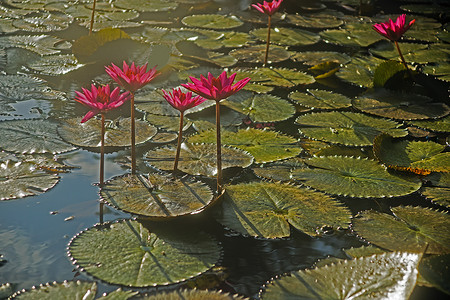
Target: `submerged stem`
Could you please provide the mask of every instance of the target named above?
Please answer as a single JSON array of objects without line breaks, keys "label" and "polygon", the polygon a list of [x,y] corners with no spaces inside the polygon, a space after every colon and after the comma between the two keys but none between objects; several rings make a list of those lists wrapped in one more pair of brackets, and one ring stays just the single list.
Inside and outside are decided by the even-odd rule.
[{"label": "submerged stem", "polygon": [[103,187],[104,181],[104,146],[105,128],[105,118],[104,113],[101,113],[101,147],[100,166],[100,187]]},{"label": "submerged stem", "polygon": [[134,97],[134,92],[130,92],[131,96],[130,100],[131,104],[131,173],[134,174],[136,173],[136,163],[135,144],[135,116]]},{"label": "submerged stem", "polygon": [[183,124],[184,112],[181,112],[180,119],[179,131],[177,147],[175,160],[174,163],[174,176],[178,168],[178,162],[180,154],[181,145],[182,137]]},{"label": "submerged stem", "polygon": [[93,34],[92,33],[94,21],[95,10],[96,4],[96,0],[93,1],[93,6],[92,11],[90,23],[89,35]]},{"label": "submerged stem", "polygon": [[217,148],[217,193],[219,196],[222,192],[222,172],[221,151],[221,137],[220,116],[220,100],[216,100],[216,132],[217,142],[216,140]]},{"label": "submerged stem", "polygon": [[271,23],[271,15],[268,15],[268,27],[267,38],[266,49],[264,61],[264,65],[266,65],[268,60],[269,47],[270,43],[270,39]]},{"label": "submerged stem", "polygon": [[413,79],[413,77],[412,73],[407,64],[401,51],[399,46],[398,41],[394,41],[395,44],[397,49],[402,62],[404,65],[411,79]]}]

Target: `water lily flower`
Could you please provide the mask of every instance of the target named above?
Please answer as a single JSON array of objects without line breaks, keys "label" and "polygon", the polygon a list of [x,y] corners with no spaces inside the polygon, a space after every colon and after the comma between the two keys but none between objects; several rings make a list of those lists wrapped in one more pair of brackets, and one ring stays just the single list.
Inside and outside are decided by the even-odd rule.
[{"label": "water lily flower", "polygon": [[247,77],[239,81],[233,85],[234,80],[236,76],[236,72],[229,77],[228,78],[225,70],[216,78],[210,73],[208,73],[208,78],[206,78],[202,75],[200,75],[200,80],[193,77],[189,77],[192,83],[182,84],[181,85],[191,91],[207,99],[216,101],[216,114],[217,160],[217,191],[219,195],[222,193],[222,174],[221,151],[221,141],[220,118],[220,100],[224,99],[234,94],[243,88],[251,79]]},{"label": "water lily flower", "polygon": [[255,4],[252,4],[252,6],[262,13],[267,14],[268,16],[268,27],[267,38],[265,56],[264,61],[264,65],[266,65],[268,60],[269,47],[270,43],[271,23],[271,18],[274,13],[278,10],[283,0],[273,0],[272,2],[268,2],[264,1],[263,4],[259,3]]},{"label": "water lily flower", "polygon": [[405,67],[411,79],[413,79],[412,74],[408,66],[400,49],[398,42],[405,32],[415,23],[415,18],[406,25],[406,15],[402,14],[396,19],[395,23],[390,19],[386,22],[373,25],[373,29],[379,33],[395,43],[398,52],[401,60]]},{"label": "water lily flower", "polygon": [[411,20],[405,27],[406,21],[406,16],[407,15],[403,14],[397,18],[395,23],[390,19],[386,22],[373,25],[373,29],[379,33],[392,41],[398,41],[409,28],[415,23],[415,19]]},{"label": "water lily flower", "polygon": [[192,92],[183,93],[180,89],[173,89],[171,93],[166,91],[162,89],[164,97],[171,106],[180,111],[180,120],[178,140],[176,154],[174,164],[174,174],[178,168],[178,164],[180,153],[181,146],[182,136],[183,123],[184,113],[187,109],[192,108],[206,101],[206,99],[200,96],[192,97]]},{"label": "water lily flower", "polygon": [[134,114],[135,110],[134,103],[134,93],[139,89],[146,85],[158,75],[155,67],[147,71],[147,64],[140,66],[136,66],[134,62],[129,66],[124,60],[123,63],[123,70],[118,67],[112,63],[111,66],[105,67],[107,74],[122,87],[131,93],[131,112],[130,116],[131,120],[131,173],[135,175],[136,167],[135,142],[135,118]]},{"label": "water lily flower", "polygon": [[103,113],[107,111],[111,110],[120,106],[125,102],[130,99],[129,92],[125,92],[121,94],[118,86],[111,92],[109,85],[101,86],[97,88],[93,83],[90,90],[82,88],[82,92],[75,91],[76,95],[75,100],[80,103],[91,108],[91,109],[84,117],[81,122],[82,123],[87,121],[99,113]]}]

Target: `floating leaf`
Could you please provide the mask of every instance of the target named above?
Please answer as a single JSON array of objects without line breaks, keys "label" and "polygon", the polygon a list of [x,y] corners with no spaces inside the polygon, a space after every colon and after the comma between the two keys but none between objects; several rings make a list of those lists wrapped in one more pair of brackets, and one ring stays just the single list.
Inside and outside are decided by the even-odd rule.
[{"label": "floating leaf", "polygon": [[291,87],[302,84],[311,84],[315,82],[315,80],[313,76],[307,74],[294,69],[276,68],[260,68],[256,70],[255,69],[254,74],[258,76],[262,76],[268,79],[267,81],[261,81],[262,84],[267,85],[271,85],[285,87]]},{"label": "floating leaf", "polygon": [[46,13],[37,12],[31,17],[25,17],[13,20],[13,26],[20,29],[24,31],[33,32],[52,32],[59,31],[67,29],[74,19],[69,15],[63,13],[51,12],[53,13],[44,12]]},{"label": "floating leaf", "polygon": [[54,93],[52,93],[50,88],[46,85],[44,81],[35,77],[24,75],[0,75],[0,100],[10,102],[22,101],[31,100],[51,100],[56,98]]},{"label": "floating leaf", "polygon": [[[146,119],[149,123],[162,129],[171,131],[178,132],[179,128],[180,118],[181,117],[177,116],[157,115],[148,113],[145,116],[145,121]],[[185,117],[183,119],[183,130],[188,130],[186,129],[190,128],[193,123],[192,122],[189,118]],[[153,138],[152,141],[153,143]]]},{"label": "floating leaf", "polygon": [[0,200],[6,200],[41,194],[54,187],[59,182],[59,177],[55,174],[49,174],[37,168],[35,164],[24,162],[13,162],[9,160],[5,161],[0,161]]},{"label": "floating leaf", "polygon": [[316,90],[307,89],[307,93],[302,93],[298,91],[291,92],[288,96],[290,99],[305,107],[316,109],[336,109],[343,108],[351,106],[351,99],[343,95],[329,91],[323,90]]},{"label": "floating leaf", "polygon": [[[183,143],[180,152],[180,159],[178,165],[178,169],[189,174],[196,175],[201,175],[213,177],[217,175],[217,169],[216,146],[212,144],[191,144]],[[164,147],[151,150],[145,154],[144,159],[151,165],[162,170],[173,170],[174,160],[176,153],[176,149],[172,147]],[[222,151],[221,155],[222,161],[222,168],[224,169],[232,167],[247,167],[252,164],[253,158],[251,155],[239,149],[228,147],[222,147]]]},{"label": "floating leaf", "polygon": [[[320,36],[314,33],[304,30],[292,28],[286,28],[284,27],[280,28],[276,27],[271,30],[271,35],[270,42],[275,44],[287,46],[301,46],[312,45],[320,41]],[[259,28],[257,29],[253,30],[249,33],[251,34],[261,41],[267,41],[267,28]]]},{"label": "floating leaf", "polygon": [[177,8],[179,4],[175,1],[161,0],[154,0],[150,1],[146,0],[118,0],[114,2],[114,6],[130,10],[135,10],[141,12],[159,12],[173,10]]},{"label": "floating leaf", "polygon": [[420,128],[423,128],[439,132],[450,132],[450,116],[443,117],[445,118],[434,120],[417,120],[409,122],[408,123],[412,125],[416,126]]},{"label": "floating leaf", "polygon": [[344,249],[345,253],[352,258],[357,258],[367,256],[371,256],[375,254],[382,254],[387,252],[387,251],[372,245],[368,245],[370,246],[363,246],[355,248],[353,247],[349,249]]},{"label": "floating leaf", "polygon": [[268,94],[264,94],[260,95],[245,95],[245,97],[230,97],[223,102],[224,105],[247,115],[255,122],[272,122],[285,120],[293,116],[295,112],[295,107],[289,102],[276,96]]},{"label": "floating leaf", "polygon": [[370,210],[361,212],[353,221],[353,229],[363,238],[380,247],[394,251],[403,251],[422,252],[426,249],[426,254],[445,254],[450,253],[450,233],[448,229],[450,225],[450,218],[448,214],[422,207],[402,206],[391,208],[394,216]]},{"label": "floating leaf", "polygon": [[[57,129],[62,138],[68,142],[77,146],[84,147],[100,147],[101,143],[101,120],[93,118],[84,123],[80,123],[81,119],[79,118],[71,118],[73,119],[68,119]],[[119,118],[114,120],[108,120],[105,126],[105,147],[122,147],[129,146],[131,141],[130,130],[130,118]],[[136,136],[136,144],[142,144],[149,140],[157,133],[157,128],[144,121],[136,120],[135,124]]]},{"label": "floating leaf", "polygon": [[272,281],[266,285],[265,289],[261,294],[261,299],[384,299],[408,299],[414,288],[418,272],[417,268],[422,256],[416,253],[396,252],[380,254],[349,260],[339,261],[334,264],[328,265],[310,270],[302,270],[293,272],[288,276],[283,276]]},{"label": "floating leaf", "polygon": [[109,42],[121,39],[130,39],[129,35],[120,29],[116,28],[106,28],[87,36],[83,36],[78,39],[73,43],[72,48],[73,53],[78,59],[82,60],[92,55],[102,46],[103,46]]},{"label": "floating leaf", "polygon": [[341,29],[330,29],[320,32],[320,36],[327,42],[344,46],[359,47],[367,47],[383,39],[383,37],[379,34],[370,28],[362,29],[343,28]]},{"label": "floating leaf", "polygon": [[213,201],[213,195],[211,189],[203,183],[184,177],[179,179],[168,175],[157,174],[139,175],[130,175],[120,176],[107,181],[101,189],[100,193],[101,199],[114,207],[127,212],[147,217],[168,219],[166,218],[198,213]]},{"label": "floating leaf", "polygon": [[429,199],[434,203],[443,206],[447,208],[450,208],[450,187],[425,187],[420,193],[428,199]]},{"label": "floating leaf", "polygon": [[215,14],[203,14],[201,15],[192,15],[184,17],[181,21],[184,25],[193,27],[197,27],[211,29],[228,29],[235,28],[240,26],[244,23],[235,16],[227,16]]},{"label": "floating leaf", "polygon": [[[430,63],[435,62],[444,62],[448,61],[450,57],[450,53],[445,48],[437,46],[428,48],[426,44],[410,43],[400,43],[399,46],[406,62],[422,64]],[[382,43],[375,47],[370,50],[372,54],[382,57],[386,59],[391,59],[398,60],[399,58],[397,49],[394,47],[393,43],[389,43],[385,42],[387,43]]]},{"label": "floating leaf", "polygon": [[447,294],[450,295],[450,285],[448,281],[450,274],[450,254],[440,255],[427,257],[422,260],[420,264],[418,269],[421,275],[429,282],[435,287]]},{"label": "floating leaf", "polygon": [[401,120],[426,119],[444,117],[450,113],[450,107],[443,103],[435,103],[431,98],[417,94],[396,92],[380,88],[367,93],[360,97],[354,99],[352,103],[354,107],[364,112],[388,118],[392,118]]},{"label": "floating leaf", "polygon": [[346,156],[364,158],[372,159],[376,159],[373,153],[372,147],[351,147],[337,144],[335,145],[329,145],[313,153],[313,155],[318,156]]},{"label": "floating leaf", "polygon": [[68,252],[75,264],[85,272],[108,283],[136,287],[143,287],[172,284],[187,280],[208,270],[219,260],[221,250],[217,242],[208,235],[198,230],[186,230],[182,228],[169,228],[169,226],[161,226],[157,229],[150,229],[144,224],[131,220],[123,220],[116,222],[97,225],[78,234],[69,243]]},{"label": "floating leaf", "polygon": [[[237,132],[226,131],[222,131],[221,139],[223,144],[238,148],[248,152],[254,157],[256,163],[262,163],[285,159],[297,156],[301,151],[296,139],[290,136],[273,131],[254,129],[250,128],[248,129],[242,129]],[[215,131],[211,130],[208,130],[192,136],[187,140],[192,143],[215,143],[216,139]]]},{"label": "floating leaf", "polygon": [[60,50],[56,49],[56,44],[62,42],[62,40],[56,37],[45,35],[31,35],[27,36],[21,35],[13,35],[9,36],[0,36],[0,48],[9,48],[16,47],[25,49],[36,53],[40,55],[48,55],[60,53]]},{"label": "floating leaf", "polygon": [[326,62],[334,62],[340,64],[346,64],[352,60],[347,54],[343,53],[327,51],[316,51],[314,52],[297,52],[291,56],[291,59],[296,62],[302,62],[307,65],[311,66]]},{"label": "floating leaf", "polygon": [[184,289],[182,290],[178,290],[170,292],[163,292],[143,298],[141,299],[146,300],[175,300],[179,299],[188,300],[198,300],[202,299],[217,300],[244,300],[244,298],[238,295],[233,295],[225,293],[218,291],[207,290],[191,289]]},{"label": "floating leaf", "polygon": [[399,170],[405,170],[420,174],[428,174],[432,172],[450,172],[450,152],[441,153],[445,150],[446,146],[430,141],[419,141],[395,140],[388,135],[383,134],[376,137],[374,141],[374,152],[378,160],[387,166]]},{"label": "floating leaf", "polygon": [[97,292],[97,284],[94,282],[72,281],[65,281],[61,283],[49,283],[35,287],[30,290],[25,290],[15,293],[12,298],[16,299],[31,300],[54,299],[74,299],[93,300]]},{"label": "floating leaf", "polygon": [[438,63],[433,65],[429,64],[423,67],[422,71],[426,74],[436,76],[437,79],[449,82],[450,80],[450,63],[446,62],[440,62]]},{"label": "floating leaf", "polygon": [[65,55],[45,56],[38,60],[27,65],[29,68],[38,72],[44,75],[57,76],[66,74],[70,72],[78,69],[84,66],[84,64],[79,63],[74,55],[67,54]]},{"label": "floating leaf", "polygon": [[324,226],[336,227],[347,227],[350,221],[351,214],[348,209],[324,194],[300,187],[278,183],[257,182],[226,186],[226,197],[222,203],[222,208],[216,212],[218,221],[225,226],[246,235],[268,238],[281,238],[290,236],[290,225],[299,230],[311,236],[320,235],[320,228]]},{"label": "floating leaf", "polygon": [[[390,60],[383,62],[375,69],[373,87],[385,87],[391,79],[395,78],[398,76],[404,77],[406,69],[403,63],[397,61]],[[394,82],[393,85],[394,85],[398,82]]]},{"label": "floating leaf", "polygon": [[331,28],[341,26],[343,23],[343,21],[339,19],[332,16],[328,16],[326,17],[322,15],[314,14],[309,16],[297,14],[287,14],[286,19],[288,23],[293,24],[297,26],[311,28]]},{"label": "floating leaf", "polygon": [[373,57],[352,57],[352,61],[344,67],[339,70],[335,75],[342,80],[361,87],[367,87],[369,88],[373,86],[373,75],[376,68],[383,60],[377,58],[372,56]]},{"label": "floating leaf", "polygon": [[[231,50],[228,54],[241,61],[249,63],[263,63],[265,56],[265,46],[261,45],[255,45],[257,46],[252,46],[236,49]],[[273,63],[281,62],[289,59],[291,54],[281,46],[272,45],[269,52],[268,57],[268,62]]]},{"label": "floating leaf", "polygon": [[56,123],[46,120],[18,120],[4,121],[0,122],[0,130],[1,148],[10,152],[23,153],[50,153],[55,154],[70,151],[75,149],[73,146],[67,143],[60,138],[57,132],[59,125]]},{"label": "floating leaf", "polygon": [[355,146],[369,146],[373,144],[373,139],[380,133],[385,132],[395,137],[407,136],[407,131],[399,128],[402,125],[390,120],[376,118],[357,113],[332,111],[333,112],[326,112],[312,113],[300,116],[296,119],[296,123],[304,127],[298,130],[307,137],[329,142]]},{"label": "floating leaf", "polygon": [[285,160],[268,163],[252,169],[255,174],[259,177],[270,179],[277,181],[291,181],[291,169],[296,168],[306,167],[302,158],[297,158],[293,158]]},{"label": "floating leaf", "polygon": [[325,156],[323,157],[315,157],[305,160],[305,163],[315,168],[312,169],[296,169],[292,171],[292,178],[300,181],[307,186],[334,195],[339,195],[353,197],[367,198],[378,197],[392,197],[401,196],[413,193],[421,187],[421,183],[419,179],[396,176],[389,174],[385,167],[372,160],[340,156]]},{"label": "floating leaf", "polygon": [[217,50],[223,47],[229,47],[236,48],[245,46],[253,42],[249,34],[242,32],[229,31],[227,32],[222,32],[210,30],[196,30],[201,34],[206,37],[197,39],[193,42],[198,46],[206,49]]}]

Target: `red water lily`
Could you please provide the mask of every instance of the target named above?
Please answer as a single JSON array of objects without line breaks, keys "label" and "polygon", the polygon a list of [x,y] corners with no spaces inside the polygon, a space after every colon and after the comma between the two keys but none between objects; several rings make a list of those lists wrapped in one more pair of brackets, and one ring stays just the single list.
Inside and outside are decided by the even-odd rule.
[{"label": "red water lily", "polygon": [[193,77],[189,77],[192,83],[184,84],[180,84],[184,87],[207,99],[219,101],[228,97],[234,94],[245,86],[251,79],[247,77],[239,81],[233,85],[233,82],[236,76],[236,72],[229,77],[227,77],[226,70],[216,78],[210,73],[208,73],[208,78],[206,78],[202,75],[200,75],[200,80]]},{"label": "red water lily", "polygon": [[158,75],[155,67],[147,71],[147,64],[140,66],[136,66],[134,62],[129,66],[124,60],[123,63],[123,69],[121,69],[117,66],[112,63],[111,66],[105,67],[107,74],[122,87],[127,90],[133,93],[147,84]]},{"label": "red water lily", "polygon": [[409,28],[415,23],[415,19],[414,19],[408,23],[410,24],[405,25],[406,23],[406,16],[407,15],[403,14],[397,18],[395,23],[390,19],[386,22],[373,25],[373,29],[379,33],[392,41],[398,41]]},{"label": "red water lily", "polygon": [[173,93],[167,92],[163,89],[162,89],[164,97],[170,105],[181,112],[183,112],[190,108],[192,108],[206,101],[206,99],[200,96],[198,96],[192,97],[192,92],[189,92],[185,93],[180,90],[182,89],[173,89],[172,92]]},{"label": "red water lily", "polygon": [[270,16],[274,14],[279,8],[283,0],[276,1],[278,0],[274,0],[271,2],[264,1],[263,4],[259,3],[255,4],[252,4],[252,6],[262,13],[266,14]]},{"label": "red water lily", "polygon": [[109,85],[101,86],[97,88],[93,83],[90,90],[82,88],[82,92],[75,91],[76,95],[75,100],[82,104],[91,108],[91,109],[84,117],[81,122],[82,123],[87,121],[99,113],[102,113],[111,110],[120,106],[126,101],[130,99],[129,91],[121,94],[118,86],[111,92]]}]

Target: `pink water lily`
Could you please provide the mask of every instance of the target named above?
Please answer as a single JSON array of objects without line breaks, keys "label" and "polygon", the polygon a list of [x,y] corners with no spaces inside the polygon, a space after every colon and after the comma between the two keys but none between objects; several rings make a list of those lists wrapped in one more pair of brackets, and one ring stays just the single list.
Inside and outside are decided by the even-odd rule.
[{"label": "pink water lily", "polygon": [[280,1],[274,0],[271,2],[264,1],[263,4],[259,3],[255,4],[252,4],[252,6],[262,13],[266,14],[270,16],[274,14],[279,8],[283,0],[278,0]]},{"label": "pink water lily", "polygon": [[373,25],[373,29],[379,33],[392,41],[398,41],[409,28],[415,23],[415,18],[406,25],[406,16],[407,15],[403,14],[396,19],[395,23],[390,19],[386,22]]},{"label": "pink water lily", "polygon": [[130,99],[129,91],[121,94],[118,86],[111,92],[109,85],[101,86],[97,88],[93,83],[90,90],[82,88],[82,92],[75,91],[76,95],[75,100],[80,103],[91,108],[91,109],[84,117],[81,122],[82,123],[87,121],[99,113],[102,113],[116,108],[122,105],[126,101]]},{"label": "pink water lily", "polygon": [[123,88],[133,93],[137,90],[148,84],[152,80],[158,75],[155,67],[147,71],[147,64],[140,66],[136,66],[134,62],[129,66],[124,60],[123,63],[123,69],[121,69],[117,66],[112,63],[111,66],[104,67],[109,76],[115,81]]},{"label": "pink water lily", "polygon": [[193,77],[189,77],[192,83],[184,84],[180,84],[184,87],[207,99],[219,101],[228,97],[234,94],[245,86],[251,79],[247,77],[239,81],[233,85],[233,82],[236,76],[236,72],[229,77],[227,77],[226,70],[216,78],[210,73],[208,73],[208,78],[206,78],[202,75],[200,75],[200,80]]},{"label": "pink water lily", "polygon": [[198,96],[192,97],[192,92],[189,92],[185,93],[180,90],[182,89],[173,89],[172,92],[167,92],[163,89],[162,89],[164,97],[171,106],[181,112],[183,112],[190,108],[192,108],[206,101],[206,99],[200,96]]}]

